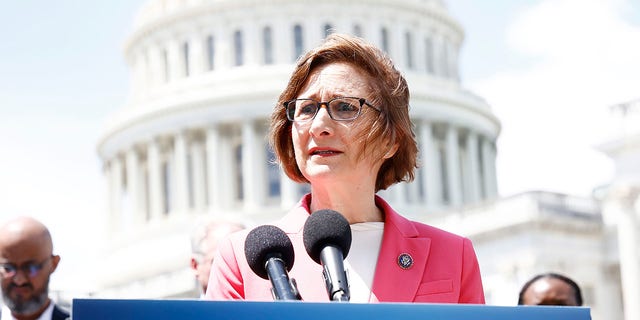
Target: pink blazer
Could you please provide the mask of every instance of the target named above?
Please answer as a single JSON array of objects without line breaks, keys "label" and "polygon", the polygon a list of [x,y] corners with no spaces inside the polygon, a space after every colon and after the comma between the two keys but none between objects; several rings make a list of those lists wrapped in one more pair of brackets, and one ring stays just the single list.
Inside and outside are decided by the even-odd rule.
[{"label": "pink blazer", "polygon": [[[373,281],[371,302],[412,302],[484,304],[485,300],[477,258],[470,240],[430,226],[408,220],[397,213],[381,198],[376,196],[376,203],[385,213],[385,222],[382,243]],[[248,265],[244,253],[244,243],[248,229],[234,234],[220,243],[211,270],[211,274],[205,299],[212,300],[242,299],[258,301],[273,301],[270,282],[255,275]],[[310,194],[307,194],[288,214],[275,224],[289,235],[294,247],[295,263],[288,276],[295,279],[303,300],[319,302],[329,301],[322,275],[322,268],[311,259],[306,252],[303,242],[303,226],[309,214]],[[399,257],[407,254],[414,260],[406,270],[400,266]]]}]

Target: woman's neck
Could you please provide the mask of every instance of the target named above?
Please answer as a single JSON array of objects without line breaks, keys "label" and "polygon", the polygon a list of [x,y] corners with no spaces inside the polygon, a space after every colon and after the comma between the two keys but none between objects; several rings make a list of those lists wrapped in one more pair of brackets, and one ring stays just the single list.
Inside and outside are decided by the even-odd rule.
[{"label": "woman's neck", "polygon": [[347,220],[351,224],[365,222],[379,222],[384,221],[384,216],[381,209],[378,208],[375,203],[375,192],[372,190],[368,191],[364,190],[338,190],[334,188],[330,190],[326,189],[312,187],[310,208],[311,212],[323,209],[330,209],[341,213]]}]

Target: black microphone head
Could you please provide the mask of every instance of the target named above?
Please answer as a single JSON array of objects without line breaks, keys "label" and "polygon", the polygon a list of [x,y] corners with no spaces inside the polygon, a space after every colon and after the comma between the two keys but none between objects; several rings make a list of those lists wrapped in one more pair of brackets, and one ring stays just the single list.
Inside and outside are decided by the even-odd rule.
[{"label": "black microphone head", "polygon": [[323,248],[328,245],[333,245],[341,250],[344,258],[346,258],[350,249],[352,238],[350,226],[347,220],[339,213],[333,210],[323,209],[315,212],[310,215],[304,225],[303,238],[305,248],[310,257],[317,263],[321,264],[320,254]]},{"label": "black microphone head", "polygon": [[249,266],[257,275],[264,279],[268,279],[266,267],[266,263],[269,258],[276,256],[283,260],[283,261],[288,272],[293,267],[294,261],[294,249],[290,239],[284,231],[273,225],[262,225],[251,230],[248,234],[245,240],[245,255]]}]

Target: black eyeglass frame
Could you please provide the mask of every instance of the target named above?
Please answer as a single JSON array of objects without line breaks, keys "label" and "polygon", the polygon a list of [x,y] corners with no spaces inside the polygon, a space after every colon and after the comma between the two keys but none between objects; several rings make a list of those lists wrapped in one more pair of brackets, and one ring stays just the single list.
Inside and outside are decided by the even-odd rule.
[{"label": "black eyeglass frame", "polygon": [[[383,112],[380,109],[374,106],[367,102],[365,98],[346,96],[342,97],[335,97],[328,101],[320,102],[313,99],[308,98],[304,98],[294,99],[287,101],[283,102],[283,106],[285,109],[285,113],[289,121],[303,123],[314,120],[317,115],[320,109],[324,106],[328,113],[330,118],[335,121],[352,121],[358,118],[362,112],[363,106],[365,105],[379,112]],[[334,101],[341,99],[355,99],[359,101],[360,107],[357,114],[353,118],[345,119],[338,119],[334,118],[330,108],[329,109],[329,104]],[[289,105],[297,101],[310,101],[315,104],[316,108],[314,115],[308,119],[304,120],[297,120],[293,119],[293,116],[289,110]],[[293,110],[295,113],[295,103]]]}]

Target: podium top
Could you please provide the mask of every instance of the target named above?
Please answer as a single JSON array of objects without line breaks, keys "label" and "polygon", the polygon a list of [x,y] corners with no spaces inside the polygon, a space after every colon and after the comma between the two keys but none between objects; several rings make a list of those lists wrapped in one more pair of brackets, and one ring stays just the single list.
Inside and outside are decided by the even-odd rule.
[{"label": "podium top", "polygon": [[370,304],[330,302],[322,303],[289,301],[267,302],[228,301],[174,300],[120,300],[98,299],[74,299],[72,305],[72,320],[133,319],[188,319],[192,320],[207,319],[232,319],[236,320],[249,319],[288,319],[325,320],[338,317],[342,319],[399,319],[403,320],[432,319],[463,320],[463,319],[486,320],[516,319],[521,320],[590,320],[590,309],[586,307],[530,306],[499,306],[454,304],[394,303],[382,303]]}]

